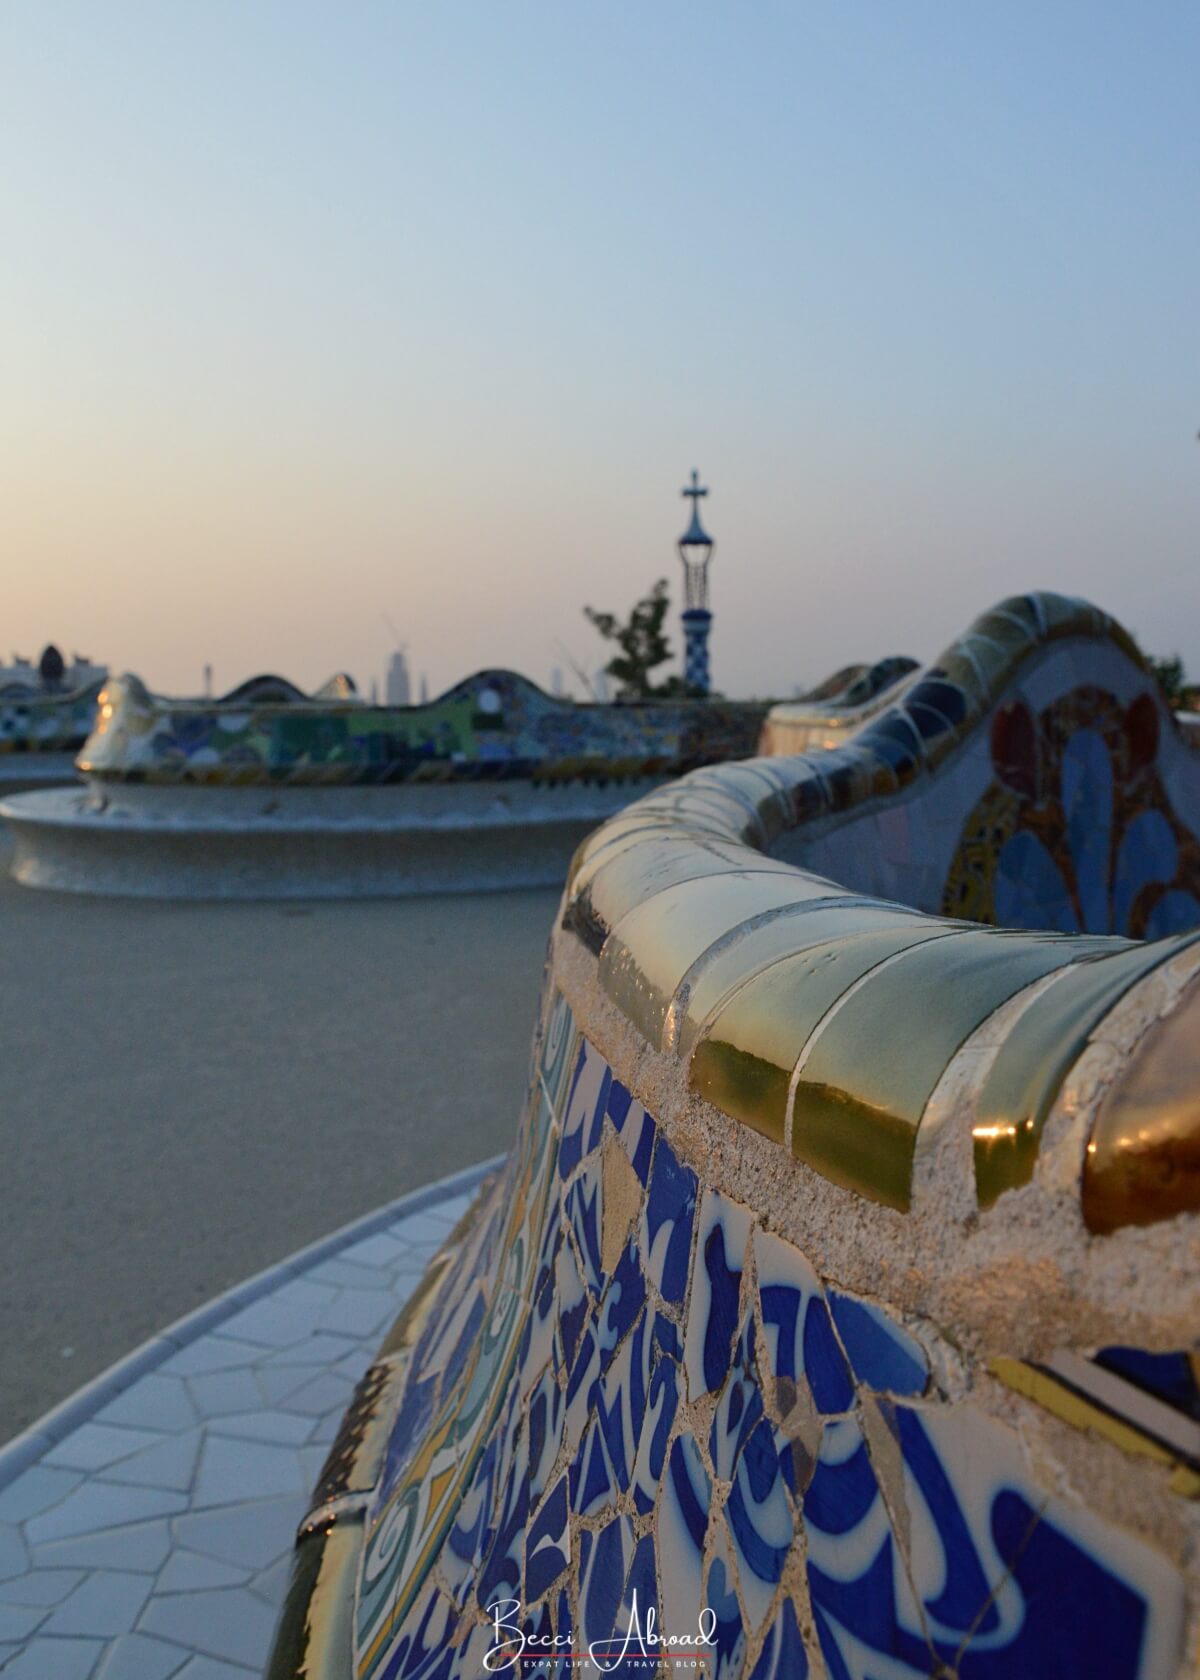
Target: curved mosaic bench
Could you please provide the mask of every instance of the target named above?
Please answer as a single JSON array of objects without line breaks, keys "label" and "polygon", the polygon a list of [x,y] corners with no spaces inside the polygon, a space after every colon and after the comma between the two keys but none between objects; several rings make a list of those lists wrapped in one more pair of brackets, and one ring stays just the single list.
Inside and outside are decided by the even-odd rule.
[{"label": "curved mosaic bench", "polygon": [[135,676],[113,680],[102,694],[97,725],[77,759],[87,790],[25,795],[0,806],[17,842],[14,875],[25,884],[68,890],[162,896],[307,896],[471,889],[558,884],[581,837],[633,798],[690,768],[753,753],[766,708],[759,703],[684,701],[632,706],[583,706],[553,698],[511,671],[484,671],[464,680],[435,703],[399,708],[364,706],[344,677],[308,700],[278,678],[260,677],[221,701],[178,701],[152,696]]},{"label": "curved mosaic bench", "polygon": [[768,756],[779,756],[841,745],[848,736],[892,702],[919,670],[918,662],[904,656],[890,656],[871,665],[846,666],[798,700],[770,707],[760,742],[760,752]]},{"label": "curved mosaic bench", "polygon": [[77,780],[73,759],[93,729],[103,681],[99,680],[68,692],[8,692],[0,694],[0,791],[9,792],[55,784],[70,784]]},{"label": "curved mosaic bench", "polygon": [[[676,1673],[680,1662],[748,1680],[954,1676],[967,1680],[1162,1680],[1196,1671],[1200,1415],[1196,1351],[1200,1205],[1200,934],[1200,770],[1120,627],[1087,604],[1046,595],[1010,600],[982,618],[893,706],[839,751],[704,770],[652,795],[597,832],[578,851],[551,946],[526,1105],[510,1161],[451,1238],[364,1379],[301,1532],[271,1680],[450,1680],[491,1671],[563,1676],[587,1649],[618,1672]],[[1011,917],[1008,928],[955,920],[960,910]],[[652,1659],[638,1671],[615,1659],[643,1647]]]}]

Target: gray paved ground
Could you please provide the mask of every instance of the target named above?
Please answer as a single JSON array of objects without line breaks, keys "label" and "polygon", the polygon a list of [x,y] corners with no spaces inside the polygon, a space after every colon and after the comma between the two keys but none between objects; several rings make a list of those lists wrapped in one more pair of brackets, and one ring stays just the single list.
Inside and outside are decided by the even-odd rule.
[{"label": "gray paved ground", "polygon": [[403,1200],[381,1226],[371,1216],[336,1254],[320,1253],[272,1280],[271,1289],[209,1326],[157,1350],[160,1361],[113,1393],[82,1395],[80,1404],[93,1406],[10,1482],[0,1462],[0,1666],[5,1680],[251,1680],[263,1673],[290,1570],[296,1526],[312,1501],[311,1491],[357,1381],[373,1358],[382,1335],[476,1191],[458,1174],[417,1211]]},{"label": "gray paved ground", "polygon": [[9,843],[0,838],[0,1378],[0,1440],[6,1439],[152,1333],[222,1290],[388,1199],[507,1148],[516,1126],[545,945],[559,895],[549,890],[393,901],[203,905],[89,899],[19,889],[8,880]]}]

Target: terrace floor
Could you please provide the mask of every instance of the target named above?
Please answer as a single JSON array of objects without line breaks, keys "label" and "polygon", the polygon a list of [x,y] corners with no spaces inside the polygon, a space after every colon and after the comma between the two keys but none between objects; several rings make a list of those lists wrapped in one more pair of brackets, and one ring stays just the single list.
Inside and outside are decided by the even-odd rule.
[{"label": "terrace floor", "polygon": [[0,1453],[0,1674],[12,1680],[246,1680],[262,1674],[287,1583],[294,1533],[355,1384],[420,1275],[471,1199],[484,1171],[479,1167],[409,1196],[230,1293],[154,1339]]},{"label": "terrace floor", "polygon": [[17,887],[8,879],[9,844],[0,833],[0,1272],[0,1442],[18,1432],[156,1331],[252,1275],[392,1198],[507,1149],[520,1109],[544,951],[559,895],[553,890],[391,900],[235,903],[171,903],[78,897]]}]

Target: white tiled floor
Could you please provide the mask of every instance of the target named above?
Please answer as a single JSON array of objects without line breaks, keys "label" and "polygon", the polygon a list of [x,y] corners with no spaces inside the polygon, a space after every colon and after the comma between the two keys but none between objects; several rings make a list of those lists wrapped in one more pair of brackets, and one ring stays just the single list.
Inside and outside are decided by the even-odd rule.
[{"label": "white tiled floor", "polygon": [[294,1533],[355,1384],[420,1275],[472,1198],[475,1188],[460,1175],[415,1212],[398,1205],[394,1219],[358,1238],[349,1231],[344,1248],[279,1272],[278,1285],[186,1342],[120,1392],[98,1392],[95,1409],[43,1455],[0,1487],[0,1672],[5,1680],[241,1680],[262,1674],[288,1575]]}]

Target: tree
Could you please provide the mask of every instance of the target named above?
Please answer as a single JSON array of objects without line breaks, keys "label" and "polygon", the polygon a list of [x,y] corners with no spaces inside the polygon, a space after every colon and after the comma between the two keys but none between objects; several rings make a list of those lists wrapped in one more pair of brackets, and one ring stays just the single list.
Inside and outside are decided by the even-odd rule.
[{"label": "tree", "polygon": [[1168,658],[1150,657],[1147,662],[1153,674],[1157,679],[1170,705],[1174,708],[1181,708],[1185,702],[1187,683],[1182,658],[1176,654]]},{"label": "tree", "polygon": [[641,700],[650,698],[687,696],[694,692],[680,676],[674,675],[655,686],[651,673],[671,656],[671,648],[662,629],[669,606],[667,579],[658,579],[649,593],[636,603],[624,624],[612,613],[598,611],[590,606],[584,608],[584,614],[605,640],[615,642],[619,650],[604,668],[618,684],[617,700]]}]

